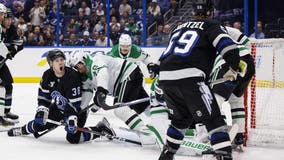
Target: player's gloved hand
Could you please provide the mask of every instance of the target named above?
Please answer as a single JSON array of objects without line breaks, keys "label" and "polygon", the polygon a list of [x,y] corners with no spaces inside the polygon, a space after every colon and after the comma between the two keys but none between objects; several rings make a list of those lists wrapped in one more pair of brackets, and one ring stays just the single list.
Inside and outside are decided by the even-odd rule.
[{"label": "player's gloved hand", "polygon": [[238,72],[234,70],[230,67],[228,71],[223,75],[223,78],[228,81],[235,81],[237,78]]},{"label": "player's gloved hand", "polygon": [[155,98],[156,98],[158,102],[162,103],[166,101],[164,99],[164,94],[162,89],[160,87],[158,81],[155,83],[155,89],[154,87],[155,94]]},{"label": "player's gloved hand", "polygon": [[98,87],[94,97],[93,100],[96,105],[103,108],[103,104],[105,104],[106,97],[108,93],[108,91],[102,87]]},{"label": "player's gloved hand", "polygon": [[67,118],[65,118],[65,124],[66,122],[65,130],[68,131],[66,132],[70,134],[74,134],[78,131],[76,129],[78,120],[77,116],[73,115],[71,115]]},{"label": "player's gloved hand", "polygon": [[155,78],[158,73],[159,75],[159,65],[153,63],[149,63],[147,66],[148,71],[150,75],[151,80],[152,79]]},{"label": "player's gloved hand", "polygon": [[246,61],[240,60],[238,68],[238,73],[241,77],[245,77],[244,76],[247,70],[247,63],[245,62]]},{"label": "player's gloved hand", "polygon": [[38,106],[36,111],[35,120],[34,118],[35,123],[42,124],[40,125],[45,125],[46,123],[47,117],[48,119],[49,112],[49,108],[48,108],[44,106]]}]

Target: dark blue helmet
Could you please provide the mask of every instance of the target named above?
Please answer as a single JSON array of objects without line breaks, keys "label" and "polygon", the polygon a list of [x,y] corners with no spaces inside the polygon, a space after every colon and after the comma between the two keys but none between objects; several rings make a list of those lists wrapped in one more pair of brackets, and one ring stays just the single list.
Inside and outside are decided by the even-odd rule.
[{"label": "dark blue helmet", "polygon": [[48,54],[46,58],[47,58],[47,61],[50,66],[51,66],[52,63],[56,58],[61,57],[65,59],[66,59],[65,55],[61,50],[57,49],[53,49],[53,50],[48,51]]}]

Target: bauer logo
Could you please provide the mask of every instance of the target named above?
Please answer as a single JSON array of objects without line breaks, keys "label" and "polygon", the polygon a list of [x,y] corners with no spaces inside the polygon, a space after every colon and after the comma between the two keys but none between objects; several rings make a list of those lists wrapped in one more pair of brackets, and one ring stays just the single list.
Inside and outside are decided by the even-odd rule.
[{"label": "bauer logo", "polygon": [[[47,65],[47,61],[46,56],[47,58],[48,51],[44,52],[41,56],[40,60],[37,64],[37,66],[43,67],[43,66]],[[104,54],[107,52],[103,50],[98,51],[88,50],[84,50],[82,51],[90,54]],[[66,56],[66,59],[68,59],[69,55],[75,50],[62,50]]]}]

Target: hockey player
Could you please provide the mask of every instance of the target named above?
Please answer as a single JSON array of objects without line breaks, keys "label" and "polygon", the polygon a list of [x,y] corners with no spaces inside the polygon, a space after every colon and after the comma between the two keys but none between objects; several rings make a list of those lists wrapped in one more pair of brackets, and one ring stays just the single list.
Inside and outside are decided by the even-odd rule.
[{"label": "hockey player", "polygon": [[5,62],[8,59],[12,60],[15,55],[20,51],[23,49],[23,41],[17,34],[16,28],[15,27],[12,23],[12,12],[6,8],[3,4],[0,4],[0,20],[1,24],[0,29],[1,36],[0,39],[1,43],[4,43],[8,50],[8,53],[4,53],[2,49],[1,48],[0,57],[0,124],[7,125],[12,125],[19,122],[19,118],[18,115],[11,113],[12,98],[13,88],[13,84],[12,86],[13,81],[10,70],[9,69]]},{"label": "hockey player", "polygon": [[249,38],[243,34],[238,30],[234,28],[230,27],[226,27],[228,33],[232,38],[234,40],[238,43],[239,53],[241,61],[241,65],[243,65],[243,70],[238,71],[241,72],[235,81],[231,81],[222,83],[214,84],[217,79],[222,79],[223,75],[226,71],[228,69],[228,65],[226,65],[224,60],[219,56],[216,58],[214,68],[210,75],[212,83],[211,84],[212,89],[217,100],[219,106],[222,107],[224,101],[228,101],[231,107],[232,121],[233,124],[238,124],[239,128],[239,131],[234,140],[233,143],[237,145],[241,145],[244,143],[245,115],[245,111],[243,101],[243,95],[252,77],[255,73],[255,69],[254,60],[250,53],[248,48],[249,44]]},{"label": "hockey player", "polygon": [[157,64],[153,63],[151,59],[149,54],[146,53],[140,48],[134,44],[132,44],[132,42],[131,37],[127,34],[122,34],[119,39],[119,44],[115,45],[111,50],[110,54],[114,57],[119,57],[138,64],[140,62],[144,63],[146,65],[152,79],[154,78],[159,71],[159,67]]},{"label": "hockey player", "polygon": [[[143,75],[139,67],[135,64],[131,62],[118,58],[107,55],[98,54],[94,55],[90,55],[86,53],[79,50],[77,50],[70,54],[70,60],[69,65],[73,67],[79,71],[82,75],[83,87],[83,94],[82,98],[84,103],[88,104],[91,100],[93,98],[94,103],[101,108],[105,108],[104,105],[107,95],[112,95],[114,98],[114,103],[121,102],[128,102],[130,101],[148,97],[142,85],[143,81]],[[145,102],[127,107],[121,107],[114,110],[114,114],[128,125],[130,129],[137,130],[141,130],[145,125],[141,119],[138,114],[142,113],[149,104],[149,102]],[[94,98],[93,95],[93,91],[96,91]]]},{"label": "hockey player", "polygon": [[[150,74],[150,77],[155,77],[155,76],[158,72],[158,65],[153,63],[151,59],[149,54],[146,53],[140,48],[134,44],[132,44],[132,40],[130,36],[127,34],[122,34],[119,39],[119,44],[116,45],[112,47],[111,51],[108,54],[112,55],[110,56],[121,58],[131,62],[133,62],[139,66],[141,65],[141,62],[146,65]],[[140,93],[142,97],[142,93],[144,97],[147,97],[148,95],[144,89]],[[98,108],[97,107],[93,107],[91,110],[94,112],[96,112]],[[147,101],[145,104],[144,102],[145,107],[146,107],[150,105]]]},{"label": "hockey player", "polygon": [[[63,122],[66,124],[65,129],[67,133],[66,137],[67,141],[73,144],[76,144],[83,141],[89,141],[98,137],[98,135],[77,131],[75,127],[84,127],[87,117],[87,111],[84,112],[79,115],[78,113],[81,109],[81,78],[79,73],[74,70],[70,68],[65,66],[65,54],[61,50],[57,49],[53,49],[48,52],[47,59],[50,69],[46,70],[43,75],[40,84],[38,91],[38,105],[34,120],[30,121],[25,126],[13,128],[8,131],[8,136],[16,136],[27,135],[32,133],[44,131],[53,127],[57,124],[55,124],[48,122],[48,119],[53,120],[59,122]],[[97,132],[105,132],[111,135],[114,134],[110,128],[102,122],[99,122],[97,126],[91,127],[86,128]]]},{"label": "hockey player", "polygon": [[158,160],[172,160],[175,154],[183,140],[185,131],[193,121],[200,122],[205,125],[210,137],[210,142],[213,150],[209,150],[203,153],[203,157],[210,157],[215,159],[232,160],[232,150],[229,136],[226,124],[220,113],[219,107],[213,94],[206,82],[212,69],[216,54],[221,55],[226,62],[230,67],[223,76],[227,80],[234,81],[237,77],[237,72],[240,60],[239,51],[236,44],[226,32],[225,28],[216,21],[212,20],[214,8],[210,0],[199,1],[193,5],[196,19],[185,23],[176,27],[172,32],[169,44],[166,50],[160,57],[160,72],[159,83],[164,93],[166,102],[170,112],[171,123],[167,131],[166,143]]}]

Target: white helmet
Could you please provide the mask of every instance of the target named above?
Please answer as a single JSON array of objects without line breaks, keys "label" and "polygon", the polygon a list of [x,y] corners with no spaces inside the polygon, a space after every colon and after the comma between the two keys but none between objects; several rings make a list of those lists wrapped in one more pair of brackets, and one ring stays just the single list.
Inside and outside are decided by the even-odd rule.
[{"label": "white helmet", "polygon": [[68,64],[70,67],[74,67],[80,62],[84,64],[85,64],[84,58],[88,57],[87,56],[87,53],[80,50],[74,50],[70,55]]},{"label": "white helmet", "polygon": [[132,45],[132,41],[130,36],[127,34],[122,34],[119,39],[119,45]]},{"label": "white helmet", "polygon": [[0,13],[6,13],[7,11],[7,9],[5,5],[1,3],[0,4]]}]

